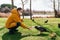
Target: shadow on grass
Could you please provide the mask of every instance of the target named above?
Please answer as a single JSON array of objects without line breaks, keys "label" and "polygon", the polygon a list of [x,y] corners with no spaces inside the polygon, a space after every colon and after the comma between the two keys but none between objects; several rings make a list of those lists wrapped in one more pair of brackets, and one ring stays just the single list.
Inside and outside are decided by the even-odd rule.
[{"label": "shadow on grass", "polygon": [[4,29],[5,27],[1,28],[0,27],[0,31]]},{"label": "shadow on grass", "polygon": [[39,34],[36,36],[48,36],[50,34]]},{"label": "shadow on grass", "polygon": [[44,37],[49,35],[50,34],[46,34],[42,33],[43,34],[32,35],[33,36],[39,36]]},{"label": "shadow on grass", "polygon": [[60,35],[60,30],[59,30],[55,32],[59,37]]},{"label": "shadow on grass", "polygon": [[[22,38],[30,36],[30,35],[20,35],[22,34],[18,32],[12,35],[12,34],[5,33],[2,37],[2,40],[21,40]],[[31,35],[33,36],[48,36],[48,34],[39,34],[37,35]]]},{"label": "shadow on grass", "polygon": [[20,40],[25,37],[28,37],[30,35],[26,35],[22,36],[21,33],[18,32],[14,34],[13,35],[8,33],[6,33],[2,36],[2,40]]}]

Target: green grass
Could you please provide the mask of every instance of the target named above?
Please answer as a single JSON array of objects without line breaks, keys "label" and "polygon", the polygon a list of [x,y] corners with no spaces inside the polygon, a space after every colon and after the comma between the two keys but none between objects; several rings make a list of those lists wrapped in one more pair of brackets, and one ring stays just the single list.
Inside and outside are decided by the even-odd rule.
[{"label": "green grass", "polygon": [[[39,35],[39,31],[34,28],[32,30],[24,29],[21,27],[18,28],[19,31],[16,33],[12,35],[10,35],[8,34],[8,29],[6,29],[4,26],[5,26],[5,24],[7,19],[6,18],[0,18],[0,27],[2,27],[2,28],[0,28],[0,40],[51,40],[49,36],[49,33],[44,32],[43,35]],[[57,34],[56,40],[60,40],[60,29],[58,28],[58,23],[60,23],[60,19],[59,18],[35,18],[34,20],[35,20],[35,22],[37,22],[39,24],[43,25],[45,27],[56,33]],[[36,26],[37,24],[32,21],[28,19],[24,19],[24,22],[26,24],[26,26]],[[47,24],[44,23],[45,20],[49,20],[49,22]],[[20,33],[20,32],[22,32]],[[22,33],[22,34],[21,34]]]}]

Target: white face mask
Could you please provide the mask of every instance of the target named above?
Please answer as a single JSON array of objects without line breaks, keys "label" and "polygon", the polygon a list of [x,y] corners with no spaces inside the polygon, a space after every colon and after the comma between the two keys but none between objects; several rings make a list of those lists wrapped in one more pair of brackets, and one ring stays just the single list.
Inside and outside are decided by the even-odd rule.
[{"label": "white face mask", "polygon": [[19,11],[19,14],[22,15],[22,12]]}]

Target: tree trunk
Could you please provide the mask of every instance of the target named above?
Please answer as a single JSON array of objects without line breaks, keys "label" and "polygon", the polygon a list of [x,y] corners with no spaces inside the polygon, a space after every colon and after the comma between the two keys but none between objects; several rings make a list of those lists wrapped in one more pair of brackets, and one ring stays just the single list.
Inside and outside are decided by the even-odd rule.
[{"label": "tree trunk", "polygon": [[32,21],[32,15],[31,6],[31,2],[32,4],[31,0],[30,1],[30,18]]},{"label": "tree trunk", "polygon": [[24,4],[23,0],[21,0],[22,4],[23,11],[22,15],[24,20]]},{"label": "tree trunk", "polygon": [[56,17],[57,13],[56,15],[55,4],[55,0],[53,0],[53,5],[55,16]]},{"label": "tree trunk", "polygon": [[12,10],[14,7],[14,0],[11,0],[12,6]]},{"label": "tree trunk", "polygon": [[60,4],[60,0],[58,0],[58,11],[57,15],[59,19],[60,17],[60,11],[59,13],[60,6],[59,8]]},{"label": "tree trunk", "polygon": [[60,18],[59,9],[59,0],[58,1],[58,12],[55,8],[55,0],[53,0],[53,4],[55,16],[56,18]]}]

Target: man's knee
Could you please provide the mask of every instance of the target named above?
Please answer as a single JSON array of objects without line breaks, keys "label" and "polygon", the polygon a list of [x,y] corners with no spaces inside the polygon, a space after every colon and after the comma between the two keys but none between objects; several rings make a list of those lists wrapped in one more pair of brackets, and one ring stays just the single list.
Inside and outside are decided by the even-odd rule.
[{"label": "man's knee", "polygon": [[17,22],[17,26],[20,26],[22,24],[19,22]]}]

